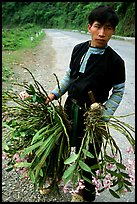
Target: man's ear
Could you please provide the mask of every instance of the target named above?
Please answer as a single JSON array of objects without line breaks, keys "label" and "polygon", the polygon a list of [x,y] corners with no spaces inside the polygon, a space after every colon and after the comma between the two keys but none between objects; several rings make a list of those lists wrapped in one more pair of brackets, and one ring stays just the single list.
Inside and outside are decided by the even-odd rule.
[{"label": "man's ear", "polygon": [[90,34],[90,30],[92,26],[90,25],[92,24],[88,24],[88,31]]}]

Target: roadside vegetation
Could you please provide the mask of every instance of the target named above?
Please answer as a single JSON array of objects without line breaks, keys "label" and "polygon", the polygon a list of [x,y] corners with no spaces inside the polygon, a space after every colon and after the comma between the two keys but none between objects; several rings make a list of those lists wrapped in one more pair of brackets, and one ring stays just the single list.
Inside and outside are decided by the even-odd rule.
[{"label": "roadside vegetation", "polygon": [[2,29],[2,82],[11,82],[13,78],[14,74],[13,71],[13,67],[15,63],[19,63],[22,59],[23,57],[22,53],[28,50],[30,51],[42,40],[45,35],[40,26],[35,25],[31,24],[27,24],[23,26],[20,26],[8,29]]},{"label": "roadside vegetation", "polygon": [[120,22],[117,28],[116,36],[117,35],[129,37],[135,37],[135,2],[2,2],[2,21],[3,25],[10,28],[14,26],[21,25],[25,25],[28,23],[33,23],[41,26],[44,28],[53,28],[72,29],[83,30],[87,31],[87,27],[86,25],[87,19],[89,12],[97,6],[102,5],[109,5],[113,6],[115,10],[118,14],[120,19]]}]

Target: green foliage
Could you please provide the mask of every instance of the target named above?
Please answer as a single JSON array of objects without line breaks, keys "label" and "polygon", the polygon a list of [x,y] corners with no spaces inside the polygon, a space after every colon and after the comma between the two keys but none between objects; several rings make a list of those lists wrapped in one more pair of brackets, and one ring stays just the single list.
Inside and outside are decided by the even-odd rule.
[{"label": "green foliage", "polygon": [[[15,168],[27,168],[28,174],[33,183],[35,187],[39,186],[43,186],[47,178],[52,177],[53,181],[52,186],[53,190],[55,190],[57,185],[57,179],[61,178],[64,168],[64,161],[68,156],[70,147],[69,146],[69,139],[67,134],[66,125],[71,123],[67,119],[62,107],[63,106],[55,106],[52,102],[50,106],[45,104],[45,98],[48,94],[46,92],[39,82],[35,80],[35,79],[31,72],[29,72],[34,80],[34,85],[26,83],[17,85],[23,86],[30,95],[31,96],[25,99],[26,100],[21,100],[18,94],[14,93],[14,90],[7,91],[3,97],[5,98],[2,109],[3,111],[3,126],[6,130],[6,134],[4,134],[3,145],[3,149],[6,153],[9,159],[8,166],[9,171]],[[15,155],[20,157],[21,164],[19,164],[16,162]],[[34,96],[36,96],[34,101]],[[6,103],[7,100],[9,104]]]},{"label": "green foliage", "polygon": [[[41,31],[40,27],[32,24],[27,24],[25,25],[20,27],[16,27],[9,29],[3,29],[2,32],[2,46],[3,50],[18,50],[19,48],[23,49],[24,48],[31,48],[35,47],[38,43],[44,36],[44,32]],[[36,33],[39,36],[37,37],[36,38]]]},{"label": "green foliage", "polygon": [[[104,182],[106,176],[108,182],[111,177],[111,184],[109,188],[109,192],[116,198],[120,198],[120,194],[125,188],[131,191],[132,184],[130,180],[130,176],[126,172],[126,167],[123,163],[121,151],[117,144],[117,143],[108,129],[112,128],[118,132],[118,134],[122,134],[122,136],[125,136],[131,146],[135,149],[135,140],[132,135],[130,131],[134,131],[133,127],[119,120],[116,116],[112,116],[109,122],[105,123],[101,120],[99,112],[101,113],[102,107],[98,106],[97,108],[89,108],[86,112],[86,117],[85,121],[86,127],[85,133],[81,143],[81,146],[77,154],[73,154],[65,160],[64,164],[69,166],[68,167],[63,174],[62,178],[66,186],[68,182],[72,182],[73,188],[75,189],[79,180],[83,179],[89,182],[92,181],[83,176],[83,171],[89,172],[96,181],[96,185],[98,183],[98,188],[100,182],[100,187],[97,192],[103,192],[106,188]],[[97,158],[97,164],[93,166],[86,165],[86,157]],[[99,146],[101,136],[103,140],[103,144],[101,149],[100,158],[97,154],[96,150],[97,142]],[[89,144],[93,144],[93,148],[95,152],[93,156],[89,151]],[[98,174],[94,172],[98,172],[94,170],[99,170]],[[108,167],[111,166],[111,168]]]},{"label": "green foliage", "polygon": [[125,4],[124,3],[122,8],[121,8],[123,12],[121,12],[120,17],[120,21],[116,34],[120,35],[122,32],[123,36],[132,37],[136,36],[135,35],[135,3],[127,3],[125,8]]},{"label": "green foliage", "polygon": [[[22,58],[22,54],[24,50],[32,49],[44,38],[45,34],[41,29],[41,27],[37,25],[31,24],[33,23],[28,23],[28,24],[21,26],[10,28],[6,28],[2,29],[2,52],[3,50],[2,57],[2,81],[5,82],[10,82],[10,77],[14,76],[13,75],[13,70],[12,70],[14,62],[15,63],[19,63],[20,59]],[[17,50],[19,52],[13,52]]]},{"label": "green foliage", "polygon": [[2,67],[2,82],[5,82],[9,80],[9,79],[13,74],[12,68],[10,67],[8,67],[4,65]]},{"label": "green foliage", "polygon": [[37,24],[38,25],[43,26],[43,28],[57,28],[70,29],[83,30],[87,31],[87,19],[89,12],[97,6],[102,5],[110,5],[114,7],[118,14],[120,18],[120,23],[118,26],[118,30],[117,34],[125,36],[135,36],[135,2],[2,2],[2,18],[3,26],[11,27],[17,25],[23,25],[29,23]]}]

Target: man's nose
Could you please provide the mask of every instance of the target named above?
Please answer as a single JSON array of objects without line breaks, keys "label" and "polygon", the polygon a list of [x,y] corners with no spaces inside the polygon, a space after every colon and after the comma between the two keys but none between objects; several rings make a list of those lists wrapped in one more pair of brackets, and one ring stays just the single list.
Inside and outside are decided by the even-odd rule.
[{"label": "man's nose", "polygon": [[102,28],[100,28],[99,33],[100,38],[101,37],[105,37],[105,30],[102,26]]}]

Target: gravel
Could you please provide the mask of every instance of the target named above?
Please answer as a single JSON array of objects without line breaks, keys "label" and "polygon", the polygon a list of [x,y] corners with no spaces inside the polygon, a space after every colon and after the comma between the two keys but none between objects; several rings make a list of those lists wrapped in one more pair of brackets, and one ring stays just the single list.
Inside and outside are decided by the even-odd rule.
[{"label": "gravel", "polygon": [[[7,162],[4,160],[2,162],[2,202],[63,202],[63,203],[67,202],[71,202],[71,195],[68,193],[63,193],[63,191],[59,192],[61,193],[59,194],[56,192],[52,193],[48,195],[42,195],[40,194],[38,188],[34,193],[34,188],[32,182],[28,179],[21,179],[19,178],[19,174],[15,171],[13,170],[9,172],[8,173],[5,169],[6,165]],[[120,199],[117,199],[112,196],[111,195],[107,190],[100,194],[102,195],[98,196],[97,196],[94,202],[135,202],[135,189],[133,189],[133,191],[122,195]]]},{"label": "gravel", "polygon": [[14,170],[8,172],[5,170],[6,164],[7,163],[4,159],[2,162],[2,202],[69,202],[71,198],[70,194],[66,193],[65,195],[62,190],[59,195],[57,192],[49,194],[50,195],[42,195],[40,194],[38,188],[34,193],[34,187],[32,183],[29,179],[21,179],[19,178],[19,174]]}]

